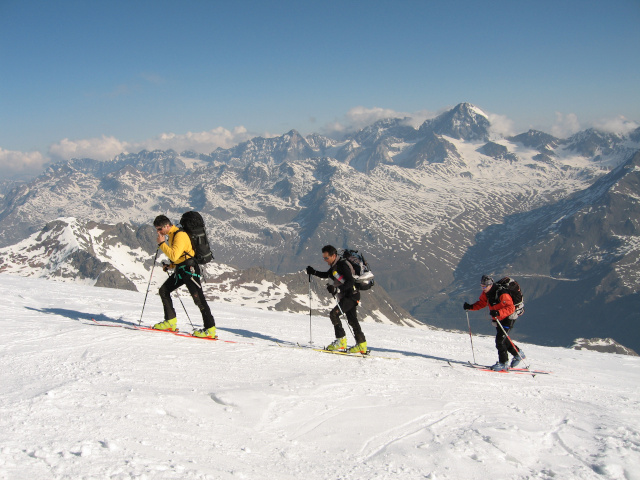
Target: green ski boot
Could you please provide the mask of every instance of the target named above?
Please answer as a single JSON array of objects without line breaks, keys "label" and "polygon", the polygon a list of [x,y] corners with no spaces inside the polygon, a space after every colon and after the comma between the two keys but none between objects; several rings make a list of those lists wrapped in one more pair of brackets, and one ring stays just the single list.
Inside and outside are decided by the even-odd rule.
[{"label": "green ski boot", "polygon": [[152,327],[155,329],[169,331],[173,332],[177,331],[177,318],[173,318],[173,319],[166,320],[157,324],[156,324]]},{"label": "green ski boot", "polygon": [[192,335],[196,337],[203,338],[210,338],[214,339],[217,338],[216,331],[216,327],[214,326],[207,329],[203,328],[204,329],[195,330]]},{"label": "green ski boot", "polygon": [[347,341],[346,337],[341,337],[343,338],[338,338],[331,343],[331,344],[326,347],[326,350],[331,351],[345,351],[347,347]]},{"label": "green ski boot", "polygon": [[368,350],[367,349],[367,342],[365,341],[366,342],[359,343],[355,345],[347,350],[348,353],[354,353],[367,354]]}]

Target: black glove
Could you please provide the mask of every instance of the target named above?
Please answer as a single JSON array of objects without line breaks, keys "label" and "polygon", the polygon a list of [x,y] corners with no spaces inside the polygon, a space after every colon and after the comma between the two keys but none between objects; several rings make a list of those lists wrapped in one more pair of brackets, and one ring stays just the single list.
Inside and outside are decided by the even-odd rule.
[{"label": "black glove", "polygon": [[162,262],[162,268],[164,272],[167,272],[170,268],[170,263],[164,262]]},{"label": "black glove", "polygon": [[309,266],[306,269],[306,273],[309,275],[314,275],[316,274],[316,270],[313,267]]},{"label": "black glove", "polygon": [[473,305],[466,302],[465,302],[463,307],[465,311],[466,310],[471,310],[473,306]]},{"label": "black glove", "polygon": [[333,295],[336,293],[337,289],[334,285],[329,284],[328,286],[327,284],[327,289],[330,294]]},{"label": "black glove", "polygon": [[494,310],[490,310],[490,315],[493,319],[497,319],[497,318],[499,315],[499,311]]}]

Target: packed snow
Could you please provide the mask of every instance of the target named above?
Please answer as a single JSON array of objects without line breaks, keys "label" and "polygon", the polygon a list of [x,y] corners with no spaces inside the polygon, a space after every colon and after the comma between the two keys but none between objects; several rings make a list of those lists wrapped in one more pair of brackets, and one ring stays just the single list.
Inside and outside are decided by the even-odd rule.
[{"label": "packed snow", "polygon": [[[640,479],[640,358],[520,343],[532,368],[553,372],[539,375],[480,372],[464,365],[475,357],[478,363],[491,364],[497,361],[493,337],[474,336],[472,349],[469,334],[375,324],[362,325],[373,353],[367,358],[341,356],[277,345],[294,343],[324,345],[332,340],[332,328],[328,318],[263,311],[221,303],[211,303],[221,338],[238,343],[214,342],[162,333],[96,326],[91,319],[118,325],[138,324],[145,294],[0,274],[3,307],[0,347],[0,479],[130,479],[485,479],[489,478],[584,479]],[[181,293],[190,321],[176,300],[180,329],[188,331],[202,321],[190,297]],[[153,289],[147,299],[142,324],[161,320],[161,302]],[[471,327],[487,320],[478,311],[471,314]]]}]

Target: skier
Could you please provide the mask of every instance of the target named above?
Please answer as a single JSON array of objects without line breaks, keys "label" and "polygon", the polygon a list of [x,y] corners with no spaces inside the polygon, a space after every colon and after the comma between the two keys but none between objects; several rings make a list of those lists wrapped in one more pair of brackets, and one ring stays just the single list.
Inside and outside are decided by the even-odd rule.
[{"label": "skier", "polygon": [[[325,272],[317,271],[309,265],[306,270],[307,274],[316,276],[320,278],[329,278],[333,280],[333,284],[327,284],[327,290],[337,299],[338,303],[331,311],[329,316],[334,328],[336,338],[326,349],[332,351],[346,351],[350,353],[367,353],[367,343],[357,318],[356,310],[360,299],[360,293],[356,286],[351,265],[338,255],[336,248],[330,245],[326,245],[322,249],[323,260],[329,265],[329,270]],[[340,319],[340,314],[345,314],[354,334],[356,344],[347,350],[347,343],[346,334]]]},{"label": "skier", "polygon": [[[521,350],[510,341],[505,333],[512,329],[517,318],[513,301],[509,293],[501,293],[490,276],[483,275],[481,279],[481,284],[482,292],[478,301],[473,304],[465,302],[463,306],[464,310],[479,310],[485,307],[489,306],[492,323],[496,328],[497,332],[495,342],[499,357],[498,362],[490,368],[496,371],[503,371],[509,368],[515,368],[525,357],[524,352]],[[506,367],[509,357],[509,352],[513,357],[510,366]],[[496,323],[499,321],[503,328]]]},{"label": "skier", "polygon": [[159,292],[164,310],[164,321],[154,325],[154,329],[176,331],[177,321],[176,314],[170,294],[182,285],[186,285],[196,305],[201,311],[204,327],[193,332],[193,336],[200,337],[216,338],[216,332],[215,321],[204,295],[200,281],[201,277],[200,267],[193,258],[195,254],[188,234],[172,224],[168,217],[160,215],[154,219],[153,224],[157,231],[158,248],[170,259],[171,264],[164,263],[163,270],[173,269],[174,271],[160,288]]}]

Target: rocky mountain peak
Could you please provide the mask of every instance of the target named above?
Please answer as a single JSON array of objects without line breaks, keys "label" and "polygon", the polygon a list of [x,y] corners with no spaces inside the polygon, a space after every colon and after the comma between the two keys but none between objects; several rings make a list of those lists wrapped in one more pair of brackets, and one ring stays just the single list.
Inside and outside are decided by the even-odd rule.
[{"label": "rocky mountain peak", "polygon": [[508,140],[521,144],[527,147],[536,149],[542,152],[546,152],[557,147],[561,143],[559,139],[549,134],[536,130],[530,129],[529,131],[512,137],[509,137]]},{"label": "rocky mountain peak", "polygon": [[626,140],[622,135],[618,134],[600,131],[590,127],[589,129],[579,132],[570,137],[564,142],[567,148],[574,151],[584,157],[593,157],[597,155],[608,155],[613,152],[615,148]]},{"label": "rocky mountain peak", "polygon": [[462,140],[473,141],[479,141],[488,139],[489,135],[490,123],[487,115],[478,108],[469,103],[461,103],[452,109],[444,113],[433,119],[425,121],[419,129],[421,134],[426,135],[429,131],[439,135],[443,135]]}]

